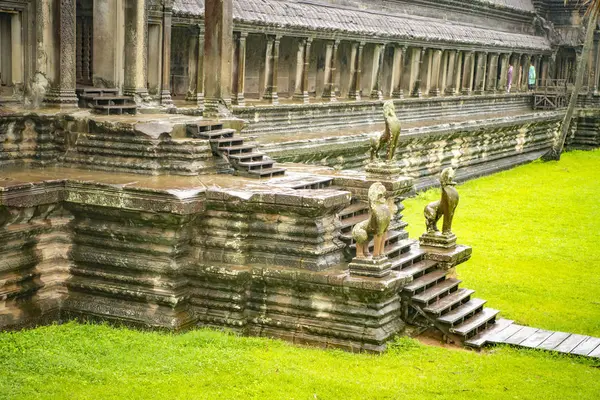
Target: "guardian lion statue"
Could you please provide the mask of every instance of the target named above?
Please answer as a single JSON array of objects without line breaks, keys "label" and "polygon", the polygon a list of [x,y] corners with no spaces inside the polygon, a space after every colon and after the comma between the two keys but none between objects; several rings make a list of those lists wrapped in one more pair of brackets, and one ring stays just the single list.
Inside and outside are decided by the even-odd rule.
[{"label": "guardian lion statue", "polygon": [[372,139],[371,144],[370,159],[372,161],[380,158],[379,153],[386,145],[388,146],[386,158],[389,161],[393,160],[397,147],[401,129],[401,125],[396,115],[393,100],[387,100],[383,106],[383,111],[385,123],[385,129],[379,138]]},{"label": "guardian lion statue", "polygon": [[427,233],[434,234],[440,232],[436,224],[443,215],[443,221],[442,234],[447,235],[451,235],[452,223],[455,211],[459,201],[459,196],[455,186],[457,182],[454,182],[455,172],[452,168],[445,168],[440,175],[440,181],[442,189],[441,199],[427,205],[424,211],[426,222]]},{"label": "guardian lion statue", "polygon": [[385,239],[391,220],[397,210],[392,197],[386,201],[386,189],[379,181],[370,186],[368,193],[369,203],[369,218],[355,225],[352,231],[352,236],[356,244],[356,258],[365,258],[369,256],[369,243],[372,238],[374,239],[373,257],[378,257],[383,255]]}]

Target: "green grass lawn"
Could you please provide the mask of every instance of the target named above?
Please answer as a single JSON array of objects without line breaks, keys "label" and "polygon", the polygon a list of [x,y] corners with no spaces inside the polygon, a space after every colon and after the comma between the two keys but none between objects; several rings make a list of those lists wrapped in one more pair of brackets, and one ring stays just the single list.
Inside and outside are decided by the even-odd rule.
[{"label": "green grass lawn", "polygon": [[[600,361],[536,351],[498,347],[480,353],[421,345],[412,339],[397,339],[384,355],[355,354],[296,347],[280,341],[257,338],[243,338],[209,330],[198,330],[179,335],[134,331],[106,326],[70,323],[19,332],[0,334],[0,399],[398,399],[600,399]],[[455,230],[461,242],[474,247],[473,259],[458,268],[464,286],[477,290],[477,296],[487,299],[492,307],[500,308],[504,316],[532,326],[600,336],[600,191],[600,155],[599,151],[567,153],[560,163],[537,163],[468,183],[458,188],[462,197],[455,221]],[[423,229],[422,207],[439,196],[437,190],[407,201],[406,219],[411,223],[411,236],[416,237]]]}]

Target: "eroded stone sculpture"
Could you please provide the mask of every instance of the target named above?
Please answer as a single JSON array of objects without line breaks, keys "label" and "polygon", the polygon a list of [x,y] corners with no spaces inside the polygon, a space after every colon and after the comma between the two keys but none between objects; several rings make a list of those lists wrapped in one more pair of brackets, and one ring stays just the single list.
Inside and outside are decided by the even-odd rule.
[{"label": "eroded stone sculpture", "polygon": [[393,160],[397,147],[401,129],[401,125],[399,120],[396,115],[395,110],[394,102],[391,100],[384,102],[383,111],[385,122],[385,129],[379,138],[371,140],[371,150],[370,159],[373,161],[380,158],[379,154],[382,149],[387,145],[388,148],[386,156],[386,160],[389,161]]},{"label": "eroded stone sculpture", "polygon": [[386,201],[386,189],[382,183],[376,181],[369,189],[368,195],[369,203],[369,218],[355,225],[352,231],[352,236],[356,243],[356,254],[357,258],[365,258],[369,256],[369,243],[372,238],[374,239],[373,259],[383,255],[385,236],[390,224],[391,219],[395,212],[395,206],[392,199]]},{"label": "eroded stone sculpture", "polygon": [[[421,244],[439,247],[451,247],[455,245],[456,241],[456,237],[452,232],[452,223],[455,211],[459,201],[459,196],[455,186],[457,182],[454,182],[455,172],[452,168],[445,168],[440,175],[440,180],[442,191],[440,200],[431,203],[426,206],[424,212],[426,223],[427,232],[421,238]],[[437,223],[443,216],[443,224],[441,234],[438,228]]]}]

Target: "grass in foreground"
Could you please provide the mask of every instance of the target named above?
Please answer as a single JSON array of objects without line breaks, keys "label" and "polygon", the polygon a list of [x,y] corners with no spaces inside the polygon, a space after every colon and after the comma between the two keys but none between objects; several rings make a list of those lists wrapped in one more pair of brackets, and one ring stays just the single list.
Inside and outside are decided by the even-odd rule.
[{"label": "grass in foreground", "polygon": [[[388,399],[592,399],[600,396],[600,362],[542,352],[501,347],[482,353],[422,346],[412,339],[397,339],[386,354],[379,356],[300,348],[275,340],[239,337],[209,330],[199,330],[180,335],[133,331],[105,326],[69,324],[0,335],[0,399]],[[600,165],[600,152],[566,154],[560,163],[537,163],[468,183],[459,188],[462,198],[454,224],[461,243],[474,246],[473,260],[458,268],[466,287],[477,289],[478,295],[503,311],[503,315],[534,326],[600,336],[600,284],[600,250],[598,246],[600,188],[598,184]],[[411,224],[411,237],[422,233],[422,206],[440,195],[433,190],[407,202],[406,218]]]}]

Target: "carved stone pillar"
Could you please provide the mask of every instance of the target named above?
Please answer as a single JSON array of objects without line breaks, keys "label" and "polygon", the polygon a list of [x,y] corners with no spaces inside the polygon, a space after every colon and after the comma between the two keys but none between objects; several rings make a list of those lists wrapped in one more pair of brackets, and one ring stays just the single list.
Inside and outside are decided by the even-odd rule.
[{"label": "carved stone pillar", "polygon": [[429,95],[434,96],[439,96],[441,92],[440,87],[440,75],[441,69],[442,49],[432,49],[430,55],[431,59],[430,64],[429,84],[430,86]]},{"label": "carved stone pillar", "polygon": [[23,85],[23,69],[24,71],[23,56],[22,29],[21,19],[23,14],[19,12],[11,15],[11,71],[12,83],[15,87]]},{"label": "carved stone pillar", "polygon": [[425,56],[427,49],[423,48],[421,49],[416,49],[413,53],[413,59],[411,63],[411,82],[414,78],[414,85],[412,91],[412,97],[421,97],[422,95],[421,84],[422,86],[422,73],[424,66],[424,62]]},{"label": "carved stone pillar", "polygon": [[336,66],[338,49],[340,41],[336,40],[328,45],[328,53],[326,56],[326,60],[328,61],[328,65],[325,69],[325,88],[322,98],[328,100],[333,102],[337,101],[336,94],[336,89],[335,85],[336,77]]},{"label": "carved stone pillar", "polygon": [[491,93],[495,93],[497,85],[498,73],[498,65],[499,53],[492,53],[488,55],[487,81],[486,84],[486,92]]},{"label": "carved stone pillar", "polygon": [[80,82],[83,78],[83,69],[82,65],[83,61],[83,26],[82,19],[78,18],[80,19],[76,19],[76,80]]},{"label": "carved stone pillar", "polygon": [[59,45],[58,62],[58,80],[48,92],[45,101],[49,103],[57,103],[64,107],[77,107],[78,99],[75,92],[76,84],[76,0],[60,0],[57,25],[60,29],[58,37]]},{"label": "carved stone pillar", "polygon": [[370,98],[374,99],[383,100],[383,94],[381,88],[381,78],[382,74],[384,57],[385,53],[385,45],[381,44],[377,44],[375,47],[372,70],[371,78],[370,93]]},{"label": "carved stone pillar", "polygon": [[598,94],[598,89],[600,77],[600,41],[597,41],[595,44],[596,51],[595,55],[595,59],[594,72],[595,70],[594,79],[593,90],[594,94]]},{"label": "carved stone pillar", "polygon": [[460,64],[457,65],[458,51],[452,50],[447,52],[448,56],[447,65],[446,80],[446,84],[443,88],[446,95],[452,95],[456,94],[456,79],[455,75],[458,73],[460,76],[459,69]]},{"label": "carved stone pillar", "polygon": [[351,67],[352,84],[351,89],[349,92],[349,98],[359,101],[361,100],[361,79],[362,69],[364,42],[354,43],[353,45]]},{"label": "carved stone pillar", "polygon": [[125,70],[123,91],[125,95],[133,96],[137,104],[149,100],[147,88],[147,72],[146,68],[147,60],[147,32],[148,18],[147,13],[146,0],[126,0],[125,5]]},{"label": "carved stone pillar", "polygon": [[474,78],[475,65],[474,60],[474,51],[469,51],[464,53],[465,61],[464,61],[462,85],[462,94],[469,95],[472,93],[473,84]]},{"label": "carved stone pillar", "polygon": [[419,97],[424,94],[429,96],[431,88],[431,77],[433,56],[434,50],[432,49],[423,49],[421,55],[420,63],[419,86]]},{"label": "carved stone pillar", "polygon": [[207,75],[204,80],[204,115],[212,116],[218,114],[218,104],[223,103],[228,107],[231,102],[231,92],[233,32],[233,15],[232,0],[205,0],[205,7],[204,56],[202,69]]},{"label": "carved stone pillar", "polygon": [[[548,69],[549,65],[548,58],[547,56],[543,56],[541,59],[540,76],[540,82],[541,86],[545,86],[547,85],[548,75]],[[598,87],[594,87],[592,89],[595,93]]]},{"label": "carved stone pillar", "polygon": [[300,39],[298,45],[296,76],[296,85],[294,93],[294,99],[300,100],[305,104],[309,104],[308,81],[310,62],[310,50],[312,42],[312,38]]},{"label": "carved stone pillar", "polygon": [[446,92],[448,77],[448,73],[450,69],[449,66],[449,51],[443,51],[442,54],[440,68],[439,84],[438,85],[440,91],[439,95],[444,95]]},{"label": "carved stone pillar", "polygon": [[483,94],[485,90],[485,81],[487,66],[487,53],[483,52],[478,52],[476,58],[475,86],[476,94]]},{"label": "carved stone pillar", "polygon": [[194,102],[196,101],[197,73],[198,65],[198,57],[197,53],[198,49],[198,36],[196,32],[190,33],[188,41],[189,45],[188,52],[188,87],[185,100],[187,101]]},{"label": "carved stone pillar", "polygon": [[267,36],[267,42],[265,58],[265,89],[263,99],[268,100],[273,104],[278,104],[277,82],[278,76],[278,68],[279,52],[280,36]]},{"label": "carved stone pillar", "polygon": [[501,62],[500,64],[499,79],[496,87],[498,91],[502,92],[506,92],[507,88],[507,81],[508,67],[510,56],[510,54],[501,54],[500,57]]},{"label": "carved stone pillar", "polygon": [[194,100],[200,109],[204,106],[204,57],[205,44],[204,46],[205,35],[203,30],[199,28],[198,41],[197,59],[196,80],[196,85],[195,96]]},{"label": "carved stone pillar", "polygon": [[244,91],[245,93],[245,74],[246,52],[246,46],[247,32],[240,32],[237,38],[236,53],[237,64],[236,73],[234,77],[234,83],[235,87],[233,101],[234,104],[242,106],[245,104]]},{"label": "carved stone pillar", "polygon": [[162,52],[161,92],[160,99],[161,105],[172,108],[173,104],[171,97],[170,87],[171,79],[171,62],[170,64],[171,54],[172,8],[165,5],[163,9]]},{"label": "carved stone pillar", "polygon": [[403,69],[404,63],[404,56],[406,48],[405,46],[395,46],[394,49],[394,55],[392,71],[391,85],[392,91],[391,96],[396,99],[400,99],[404,98],[403,87],[403,80],[402,78],[404,73]]}]

